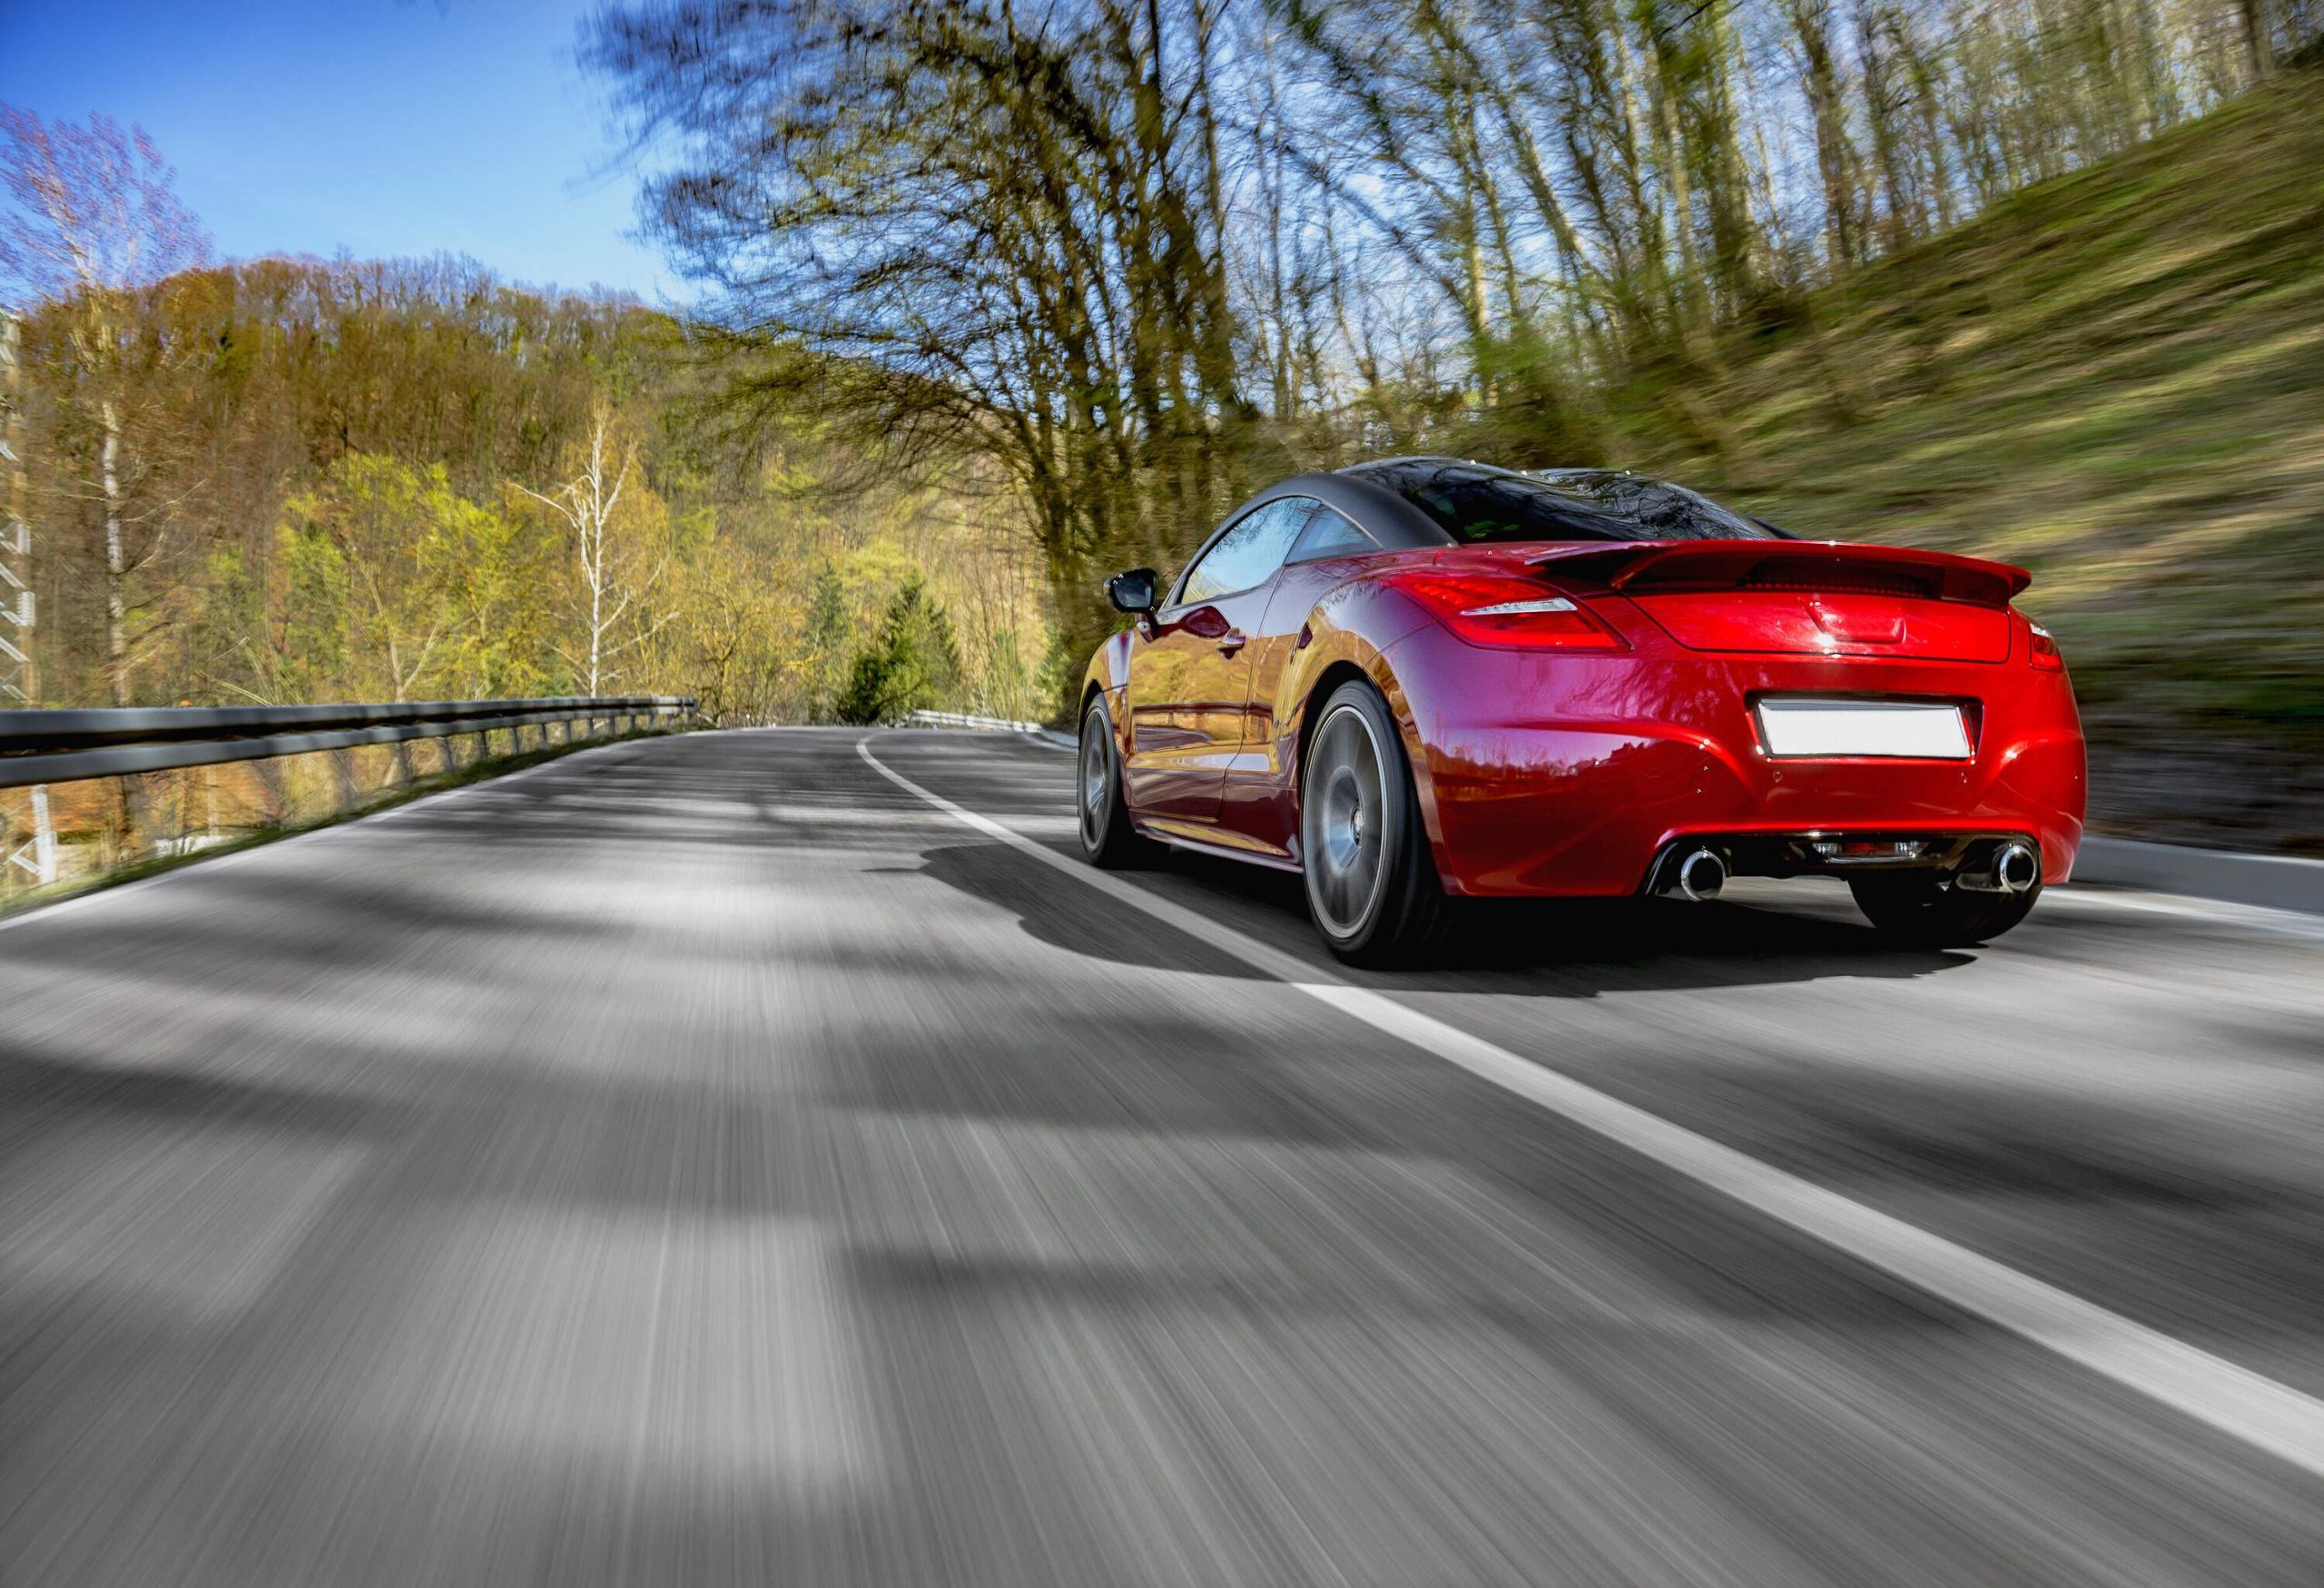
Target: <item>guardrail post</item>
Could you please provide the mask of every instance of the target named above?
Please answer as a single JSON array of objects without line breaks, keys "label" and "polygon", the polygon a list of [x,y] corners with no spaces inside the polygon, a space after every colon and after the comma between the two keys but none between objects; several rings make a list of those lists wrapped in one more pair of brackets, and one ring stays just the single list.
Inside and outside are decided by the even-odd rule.
[{"label": "guardrail post", "polygon": [[43,886],[55,883],[57,873],[56,845],[46,784],[34,786],[32,793],[32,805],[34,825],[35,873]]},{"label": "guardrail post", "polygon": [[27,873],[37,886],[49,886],[56,881],[56,850],[46,784],[35,784],[30,790],[31,838],[11,848],[5,853],[5,863]]}]

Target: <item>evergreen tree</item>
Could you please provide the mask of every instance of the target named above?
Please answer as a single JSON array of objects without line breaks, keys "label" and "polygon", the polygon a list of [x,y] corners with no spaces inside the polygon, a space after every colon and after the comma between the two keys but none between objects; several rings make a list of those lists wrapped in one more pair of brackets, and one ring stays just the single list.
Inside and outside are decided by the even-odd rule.
[{"label": "evergreen tree", "polygon": [[832,562],[827,559],[819,564],[807,616],[807,666],[810,673],[809,714],[812,720],[829,720],[832,715],[847,640],[853,626],[842,583]]},{"label": "evergreen tree", "polygon": [[896,722],[913,710],[937,708],[951,702],[961,678],[961,660],[953,625],[941,605],[928,596],[922,579],[916,574],[908,577],[887,605],[876,640],[854,657],[833,708],[839,722],[860,725]]}]

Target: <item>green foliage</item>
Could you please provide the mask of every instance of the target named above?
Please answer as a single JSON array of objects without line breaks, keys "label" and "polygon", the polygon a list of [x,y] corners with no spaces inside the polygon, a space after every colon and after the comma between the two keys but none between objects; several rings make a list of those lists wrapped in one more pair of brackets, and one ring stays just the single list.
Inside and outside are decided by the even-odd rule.
[{"label": "green foliage", "polygon": [[350,617],[345,560],[327,533],[311,521],[291,521],[279,527],[262,633],[265,650],[259,662],[266,695],[274,700],[329,699],[329,686],[348,674]]},{"label": "green foliage", "polygon": [[[1015,717],[1022,711],[1009,704],[1033,697],[1035,681],[1025,662],[1016,630],[1003,627],[990,636],[984,676],[986,690],[985,705],[990,708],[989,714]],[[1039,697],[1045,703],[1049,696],[1045,693]]]},{"label": "green foliage", "polygon": [[[924,567],[930,594],[965,619],[962,691],[975,694],[994,626],[1041,632],[1035,587],[1015,569],[942,555],[938,541],[960,517],[946,484],[871,476],[812,399],[753,406],[747,433],[711,400],[682,327],[613,298],[547,298],[503,285],[463,261],[261,261],[181,274],[107,306],[121,326],[126,686],[131,701],[218,703],[576,693],[594,649],[605,688],[715,696],[721,721],[827,717],[849,664],[907,568]],[[99,704],[112,697],[98,429],[75,302],[36,304],[25,321],[26,497],[35,526],[40,680],[45,704]],[[574,528],[539,498],[566,498],[606,411],[615,440],[607,472],[635,464],[611,515],[606,599],[589,602]]]},{"label": "green foliage", "polygon": [[416,467],[389,457],[352,452],[340,459],[316,488],[287,501],[278,530],[269,669],[274,687],[297,700],[335,683],[365,698],[406,699],[483,688],[525,676],[510,653],[527,630],[511,597],[526,552],[511,526],[492,509],[454,492],[443,465]]},{"label": "green foliage", "polygon": [[811,715],[818,721],[831,716],[840,684],[847,643],[854,632],[854,620],[841,577],[829,559],[819,562],[806,621],[807,665],[812,676]]},{"label": "green foliage", "polygon": [[914,709],[940,709],[951,704],[961,679],[961,659],[951,621],[942,607],[930,597],[919,575],[909,576],[888,603],[876,640],[855,656],[834,705],[834,715],[841,723],[860,725],[896,722]]}]

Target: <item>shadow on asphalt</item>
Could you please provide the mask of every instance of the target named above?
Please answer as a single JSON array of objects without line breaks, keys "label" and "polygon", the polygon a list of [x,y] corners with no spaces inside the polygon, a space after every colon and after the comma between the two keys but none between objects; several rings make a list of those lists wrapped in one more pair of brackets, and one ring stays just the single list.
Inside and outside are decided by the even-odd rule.
[{"label": "shadow on asphalt", "polygon": [[[1967,953],[1896,946],[1862,925],[1719,902],[1698,906],[1657,900],[1551,902],[1465,901],[1452,937],[1417,968],[1395,972],[1348,972],[1367,985],[1397,991],[1485,992],[1551,997],[1590,997],[1606,991],[1673,991],[1783,983],[1841,977],[1900,980],[1972,963]],[[1209,945],[1143,920],[1124,920],[1118,930],[1094,930],[1082,901],[1061,899],[1053,880],[999,843],[963,843],[923,851],[920,873],[1017,914],[1023,931],[1044,943],[1112,962],[1257,979],[1260,972]],[[1324,967],[1332,963],[1315,939],[1298,877],[1255,866],[1174,853],[1153,874],[1171,899],[1198,910],[1215,910],[1221,923]]]},{"label": "shadow on asphalt", "polygon": [[386,1133],[398,1124],[393,1109],[341,1095],[203,1072],[194,1068],[110,1066],[80,1059],[29,1051],[12,1044],[0,1046],[0,1146],[29,1142],[47,1124],[70,1117],[111,1117],[163,1127],[188,1124],[331,1137]]}]

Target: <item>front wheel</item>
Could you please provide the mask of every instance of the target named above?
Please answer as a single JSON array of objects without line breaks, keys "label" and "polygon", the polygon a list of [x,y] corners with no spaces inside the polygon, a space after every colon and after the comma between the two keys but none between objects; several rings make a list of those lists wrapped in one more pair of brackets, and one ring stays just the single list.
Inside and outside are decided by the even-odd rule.
[{"label": "front wheel", "polygon": [[1920,946],[1952,947],[1976,943],[2005,933],[2025,918],[2041,893],[2040,883],[2020,893],[1980,893],[1946,885],[1927,873],[1905,872],[1852,877],[1850,887],[1859,909],[1882,934]]},{"label": "front wheel", "polygon": [[1084,857],[1101,869],[1127,869],[1150,861],[1159,847],[1135,832],[1129,821],[1113,730],[1103,695],[1094,696],[1082,720],[1078,766],[1077,800],[1079,835]]},{"label": "front wheel", "polygon": [[1415,786],[1393,717],[1381,695],[1367,683],[1352,681],[1337,689],[1324,705],[1301,766],[1301,838],[1303,875],[1312,916],[1332,952],[1353,963],[1384,966],[1405,962],[1442,939],[1451,910],[1433,866]]}]

